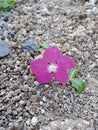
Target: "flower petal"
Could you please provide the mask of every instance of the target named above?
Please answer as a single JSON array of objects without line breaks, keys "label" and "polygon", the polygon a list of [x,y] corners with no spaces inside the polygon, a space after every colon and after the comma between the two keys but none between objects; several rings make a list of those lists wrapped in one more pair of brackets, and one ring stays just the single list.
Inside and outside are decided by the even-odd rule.
[{"label": "flower petal", "polygon": [[47,49],[46,50],[43,55],[43,58],[49,63],[56,63],[58,59],[61,55],[61,53],[59,49],[57,47],[53,46],[51,47],[50,47]]},{"label": "flower petal", "polygon": [[61,56],[59,60],[58,65],[61,64],[62,64],[63,70],[65,67],[65,71],[66,69],[67,71],[75,67],[75,63],[74,60],[70,57],[66,55],[62,56]]},{"label": "flower petal", "polygon": [[68,76],[67,71],[62,71],[64,70],[59,67],[56,73],[54,73],[54,76],[55,80],[61,83],[66,83],[68,80]]},{"label": "flower petal", "polygon": [[47,72],[48,74],[48,68],[47,70],[48,66],[48,65],[43,58],[40,58],[40,59],[32,61],[31,62],[30,64],[31,72],[37,76]]},{"label": "flower petal", "polygon": [[43,58],[40,58],[40,59],[32,61],[31,60],[30,66],[32,73],[36,75],[37,77],[38,82],[41,83],[47,83],[51,81],[52,79],[52,74],[48,72],[48,65]]},{"label": "flower petal", "polygon": [[37,77],[37,81],[42,84],[51,82],[52,78],[52,74],[50,73],[46,72],[38,76]]}]

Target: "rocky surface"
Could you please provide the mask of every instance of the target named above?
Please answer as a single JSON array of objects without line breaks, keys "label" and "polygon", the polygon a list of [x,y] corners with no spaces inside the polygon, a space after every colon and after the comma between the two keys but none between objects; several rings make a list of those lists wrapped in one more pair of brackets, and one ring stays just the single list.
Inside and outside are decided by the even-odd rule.
[{"label": "rocky surface", "polygon": [[[86,1],[76,0],[60,0],[42,0],[34,1],[30,0],[26,1],[25,2],[21,2],[16,5],[14,9],[11,10],[10,16],[5,15],[1,16],[0,25],[0,40],[8,41],[10,45],[11,49],[10,53],[5,57],[0,58],[0,130],[64,130],[98,130],[98,4],[90,4]],[[82,94],[78,94],[74,88],[69,84],[65,84],[63,85],[56,82],[44,85],[38,84],[35,77],[31,74],[29,66],[30,61],[40,54],[43,50],[42,43],[46,44],[60,43],[62,52],[72,57],[76,61],[77,66],[81,68],[81,72],[78,76],[86,81],[86,90]],[[35,51],[22,51],[21,47],[22,48],[25,44],[30,39],[35,42],[36,45],[39,46],[39,50]]]}]

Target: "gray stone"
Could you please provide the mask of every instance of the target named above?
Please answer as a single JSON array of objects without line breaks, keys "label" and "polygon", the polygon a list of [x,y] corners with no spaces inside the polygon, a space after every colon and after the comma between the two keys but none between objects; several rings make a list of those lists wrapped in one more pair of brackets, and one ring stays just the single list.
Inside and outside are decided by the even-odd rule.
[{"label": "gray stone", "polygon": [[0,130],[7,130],[3,127],[0,127]]},{"label": "gray stone", "polygon": [[37,4],[38,0],[34,0],[34,3]]},{"label": "gray stone", "polygon": [[13,110],[12,112],[13,116],[17,116],[18,115],[18,111],[17,110]]},{"label": "gray stone", "polygon": [[3,57],[9,54],[11,50],[11,49],[8,42],[6,41],[0,41],[0,57]]},{"label": "gray stone", "polygon": [[27,40],[24,44],[21,49],[26,51],[30,51],[37,52],[39,50],[39,46],[31,39],[29,40]]},{"label": "gray stone", "polygon": [[14,37],[15,33],[13,31],[9,30],[8,33],[9,38],[10,37]]},{"label": "gray stone", "polygon": [[73,119],[75,120],[71,119],[65,119],[65,121],[58,120],[54,121],[51,121],[49,125],[45,126],[42,127],[43,130],[47,130],[45,129],[49,130],[47,129],[52,130],[59,130],[57,129],[64,130],[76,130],[74,129],[81,130],[79,129],[83,130],[86,129],[89,125],[90,123],[88,121],[78,118],[80,119]]},{"label": "gray stone", "polygon": [[9,15],[5,15],[3,18],[4,21],[7,22],[9,21]]},{"label": "gray stone", "polygon": [[89,3],[93,5],[98,1],[98,0],[89,0]]},{"label": "gray stone", "polygon": [[41,89],[45,86],[42,84],[40,84],[37,86],[39,90],[40,89]]},{"label": "gray stone", "polygon": [[93,17],[93,15],[92,10],[89,9],[85,12],[87,12],[86,15],[87,13],[87,18],[90,19],[94,18]]},{"label": "gray stone", "polygon": [[4,21],[0,21],[0,27],[3,28],[5,27],[5,22]]}]

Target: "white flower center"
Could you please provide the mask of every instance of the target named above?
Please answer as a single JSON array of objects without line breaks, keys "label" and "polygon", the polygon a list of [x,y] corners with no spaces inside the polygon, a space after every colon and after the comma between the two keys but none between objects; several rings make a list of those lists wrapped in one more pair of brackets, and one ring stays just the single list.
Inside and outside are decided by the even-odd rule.
[{"label": "white flower center", "polygon": [[51,72],[56,72],[57,70],[57,65],[55,64],[51,64],[48,66],[48,70],[51,74]]}]

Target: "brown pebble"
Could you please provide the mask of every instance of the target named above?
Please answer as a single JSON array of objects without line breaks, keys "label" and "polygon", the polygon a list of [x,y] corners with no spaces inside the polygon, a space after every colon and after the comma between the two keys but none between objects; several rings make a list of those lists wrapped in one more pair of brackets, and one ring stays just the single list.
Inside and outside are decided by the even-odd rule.
[{"label": "brown pebble", "polygon": [[31,110],[33,110],[31,111],[35,113],[37,110],[38,106],[37,105],[33,105]]},{"label": "brown pebble", "polygon": [[24,106],[26,103],[26,101],[22,100],[20,100],[19,104],[20,106]]},{"label": "brown pebble", "polygon": [[91,56],[90,59],[90,60],[95,61],[96,61],[96,57],[95,56]]}]

